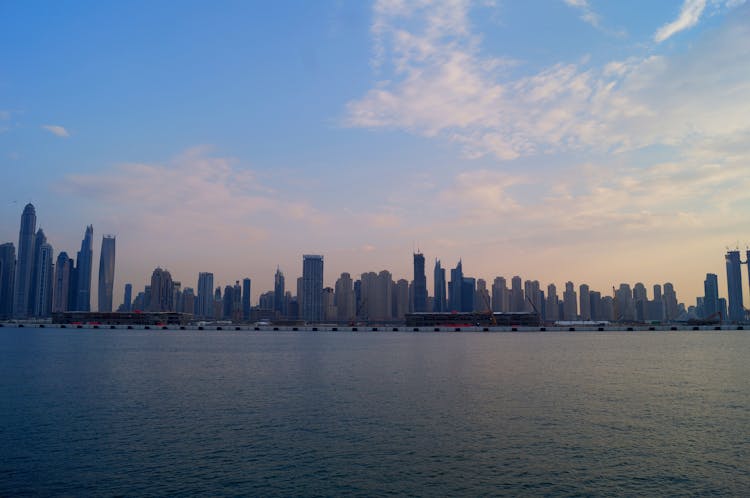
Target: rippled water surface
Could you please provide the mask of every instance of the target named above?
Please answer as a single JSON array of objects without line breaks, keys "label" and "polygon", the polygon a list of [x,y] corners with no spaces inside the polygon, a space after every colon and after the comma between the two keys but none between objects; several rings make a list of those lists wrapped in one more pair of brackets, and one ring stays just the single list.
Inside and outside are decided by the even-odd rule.
[{"label": "rippled water surface", "polygon": [[208,495],[305,496],[410,494],[415,495],[673,495],[678,494],[747,496],[750,492],[750,332],[506,333],[304,333],[18,329],[0,328],[0,495]]}]

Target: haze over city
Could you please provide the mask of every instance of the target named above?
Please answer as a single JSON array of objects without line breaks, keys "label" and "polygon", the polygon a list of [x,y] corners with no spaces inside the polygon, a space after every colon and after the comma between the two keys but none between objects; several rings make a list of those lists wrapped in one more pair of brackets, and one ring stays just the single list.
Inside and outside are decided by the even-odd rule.
[{"label": "haze over city", "polygon": [[621,282],[673,283],[687,304],[702,294],[705,273],[717,273],[723,295],[726,288],[723,254],[726,246],[744,248],[748,239],[750,95],[750,7],[740,0],[604,3],[572,0],[556,2],[319,2],[312,4],[224,4],[220,10],[206,4],[50,5],[41,16],[36,6],[17,3],[0,6],[0,154],[6,198],[0,207],[0,241],[17,241],[19,214],[27,202],[35,203],[40,224],[57,251],[75,252],[87,224],[95,227],[95,276],[101,234],[116,234],[118,246],[114,301],[120,303],[125,281],[142,288],[156,266],[166,267],[186,285],[194,286],[198,271],[212,271],[218,284],[250,276],[257,294],[273,288],[273,271],[280,265],[290,282],[301,274],[301,254],[325,254],[325,285],[332,285],[341,272],[391,271],[396,278],[410,276],[414,249],[451,267],[461,258],[468,273],[490,281],[497,275],[552,282],[561,288],[569,279],[604,291]]}]

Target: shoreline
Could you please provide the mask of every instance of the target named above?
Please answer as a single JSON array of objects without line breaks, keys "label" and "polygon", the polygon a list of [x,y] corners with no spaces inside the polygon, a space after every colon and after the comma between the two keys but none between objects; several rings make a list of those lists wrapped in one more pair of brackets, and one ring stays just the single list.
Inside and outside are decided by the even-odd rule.
[{"label": "shoreline", "polygon": [[657,325],[617,325],[545,326],[478,326],[456,327],[442,326],[430,327],[426,326],[416,327],[385,325],[362,325],[344,326],[327,324],[298,326],[280,325],[233,324],[229,325],[179,325],[175,324],[157,325],[129,324],[65,324],[0,322],[0,328],[70,329],[79,330],[141,330],[164,331],[203,331],[207,332],[222,331],[271,332],[399,332],[422,333],[448,333],[481,332],[491,333],[506,332],[653,332],[694,331],[731,331],[750,330],[750,324],[698,325],[667,324]]}]

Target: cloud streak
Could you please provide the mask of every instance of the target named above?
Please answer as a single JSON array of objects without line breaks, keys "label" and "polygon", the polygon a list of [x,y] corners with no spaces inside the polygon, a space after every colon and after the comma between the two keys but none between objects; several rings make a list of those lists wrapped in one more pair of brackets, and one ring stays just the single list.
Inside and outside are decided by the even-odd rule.
[{"label": "cloud streak", "polygon": [[58,125],[42,125],[42,129],[47,131],[58,137],[64,138],[68,138],[70,135],[67,129],[62,126]]},{"label": "cloud streak", "polygon": [[678,17],[673,21],[664,25],[658,29],[654,35],[654,42],[661,43],[677,33],[695,26],[698,22],[706,6],[706,0],[685,0],[682,6]]}]

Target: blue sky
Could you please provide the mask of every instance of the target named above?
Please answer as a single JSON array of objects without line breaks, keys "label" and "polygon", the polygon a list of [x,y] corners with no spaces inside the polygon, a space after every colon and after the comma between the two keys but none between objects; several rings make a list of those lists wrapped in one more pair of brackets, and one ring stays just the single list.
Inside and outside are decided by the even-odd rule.
[{"label": "blue sky", "polygon": [[126,280],[140,288],[157,264],[167,268],[187,286],[195,285],[198,271],[214,271],[222,285],[250,275],[257,292],[271,288],[274,268],[280,264],[290,283],[300,273],[302,253],[326,255],[326,283],[332,285],[339,273],[389,269],[396,278],[408,277],[413,247],[451,267],[462,256],[467,273],[490,280],[499,274],[561,285],[568,279],[604,290],[620,282],[675,283],[679,296],[691,305],[708,270],[723,276],[723,248],[747,242],[750,176],[747,172],[750,122],[750,7],[739,0],[617,2],[587,0],[386,2],[5,2],[0,5],[0,161],[6,200],[0,208],[0,239],[16,242],[22,203],[34,201],[40,222],[56,250],[76,251],[86,223],[94,223],[96,236],[111,232],[118,236],[117,299]]}]

